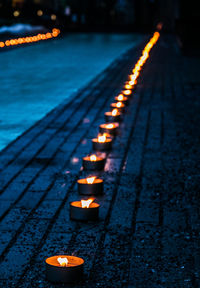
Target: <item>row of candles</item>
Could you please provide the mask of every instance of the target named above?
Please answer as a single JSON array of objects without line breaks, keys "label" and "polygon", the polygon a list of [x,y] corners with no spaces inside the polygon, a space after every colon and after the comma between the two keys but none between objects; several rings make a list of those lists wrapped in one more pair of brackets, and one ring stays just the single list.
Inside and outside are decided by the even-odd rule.
[{"label": "row of candles", "polygon": [[[112,145],[114,138],[118,133],[118,129],[127,105],[129,104],[130,99],[133,95],[133,91],[136,87],[138,78],[142,68],[149,56],[149,52],[156,43],[160,35],[159,32],[155,32],[153,36],[142,51],[142,55],[136,63],[131,75],[129,75],[129,79],[125,84],[121,93],[115,97],[116,102],[110,104],[111,111],[104,113],[106,123],[99,125],[99,133],[97,137],[92,140],[93,146],[93,150],[98,151],[108,151],[112,149]],[[54,282],[75,282],[81,280],[83,275],[83,270],[84,260],[78,257],[65,255],[56,255],[46,259],[46,269],[47,279]],[[76,201],[70,203],[70,217],[72,220],[83,221],[97,221],[99,214],[99,209],[100,205],[94,201],[96,198],[92,197],[86,200]],[[77,180],[79,194],[94,196],[103,193],[103,179],[101,179],[96,176],[92,176]],[[94,153],[83,157],[82,164],[84,170],[91,171],[103,170],[107,159]]]},{"label": "row of candles", "polygon": [[14,39],[10,39],[3,42],[2,40],[0,43],[0,48],[2,48],[6,47],[19,45],[28,43],[37,42],[42,40],[46,40],[57,37],[60,33],[60,30],[56,28],[54,28],[53,27],[52,32],[42,33],[44,34],[39,34],[32,36],[22,37]]}]

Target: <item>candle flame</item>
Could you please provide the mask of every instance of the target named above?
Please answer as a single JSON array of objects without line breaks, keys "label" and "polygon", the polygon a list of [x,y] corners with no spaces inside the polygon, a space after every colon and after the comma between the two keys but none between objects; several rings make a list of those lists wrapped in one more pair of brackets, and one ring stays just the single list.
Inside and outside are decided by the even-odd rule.
[{"label": "candle flame", "polygon": [[125,90],[122,92],[126,95],[130,95],[131,94],[131,90]]},{"label": "candle flame", "polygon": [[125,86],[126,89],[131,89],[133,87],[131,85],[127,84]]},{"label": "candle flame", "polygon": [[60,266],[65,267],[66,267],[69,261],[68,260],[65,256],[65,258],[58,257],[60,258],[57,258],[57,260],[60,265]]},{"label": "candle flame", "polygon": [[101,143],[105,143],[106,141],[106,133],[102,134],[104,135],[98,135],[98,142]]},{"label": "candle flame", "polygon": [[90,177],[86,178],[87,183],[89,184],[93,184],[96,178],[96,176],[92,176],[94,177]]},{"label": "candle flame", "polygon": [[120,96],[119,94],[117,99],[120,101],[121,101],[125,98],[124,97],[121,93]]},{"label": "candle flame", "polygon": [[97,161],[97,159],[96,154],[95,156],[94,154],[90,156],[90,161]]},{"label": "candle flame", "polygon": [[137,84],[137,81],[136,80],[133,80],[129,81],[129,84],[133,86],[133,85]]},{"label": "candle flame", "polygon": [[107,123],[106,128],[110,129],[114,128],[114,124],[110,123],[112,124],[108,124]]},{"label": "candle flame", "polygon": [[118,110],[117,109],[113,109],[112,112],[112,116],[116,116],[118,114]]},{"label": "candle flame", "polygon": [[89,208],[91,204],[94,200],[95,199],[90,199],[86,200],[81,200],[81,204],[82,208]]},{"label": "candle flame", "polygon": [[120,108],[122,106],[122,102],[117,102],[116,107]]}]

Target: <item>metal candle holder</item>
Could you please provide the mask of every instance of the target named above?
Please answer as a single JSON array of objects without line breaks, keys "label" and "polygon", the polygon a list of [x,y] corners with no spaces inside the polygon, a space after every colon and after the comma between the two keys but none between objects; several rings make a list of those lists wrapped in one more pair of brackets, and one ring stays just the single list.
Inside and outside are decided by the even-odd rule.
[{"label": "metal candle holder", "polygon": [[77,181],[78,185],[78,190],[79,194],[86,195],[96,195],[103,194],[103,180],[98,178],[95,178],[93,182],[90,185],[87,181],[87,178],[83,178],[85,179],[80,179]]},{"label": "metal candle holder", "polygon": [[121,120],[121,113],[119,113],[119,112],[115,115],[112,114],[112,111],[109,111],[104,113],[105,119],[105,120],[107,123],[112,122],[120,122]]},{"label": "metal candle holder", "polygon": [[[100,134],[101,133],[107,133],[111,135],[112,136],[113,136],[117,135],[117,131],[119,126],[119,123],[115,122],[113,123],[106,124],[101,124],[99,127]],[[111,128],[110,129],[108,125],[112,124],[113,124],[113,127]]]},{"label": "metal candle holder", "polygon": [[105,158],[98,156],[96,156],[96,161],[91,161],[91,160],[90,156],[86,156],[82,158],[82,164],[84,169],[87,170],[103,170],[105,165]]},{"label": "metal candle holder", "polygon": [[112,146],[112,139],[110,138],[106,138],[105,142],[98,142],[98,138],[94,138],[93,140],[92,138],[93,148],[94,150],[99,151],[106,151],[111,150]]},{"label": "metal candle holder", "polygon": [[99,209],[100,205],[99,204],[94,202],[90,204],[89,208],[82,208],[81,201],[74,201],[70,203],[70,217],[72,220],[81,221],[97,221],[99,217]]},{"label": "metal candle holder", "polygon": [[[83,268],[84,260],[81,258],[73,256],[63,255],[56,255],[58,256],[53,256],[48,258],[45,260],[46,266],[46,274],[47,280],[51,281],[52,282],[56,282],[73,283],[82,280],[83,276]],[[68,262],[67,266],[61,266],[57,260],[59,258],[65,258],[65,256],[68,260]]]}]

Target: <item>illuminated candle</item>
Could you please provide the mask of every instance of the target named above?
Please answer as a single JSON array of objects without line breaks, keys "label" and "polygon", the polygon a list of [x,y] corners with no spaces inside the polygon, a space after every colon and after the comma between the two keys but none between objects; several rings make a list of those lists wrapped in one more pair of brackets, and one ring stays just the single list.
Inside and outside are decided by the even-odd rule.
[{"label": "illuminated candle", "polygon": [[83,157],[82,162],[83,160],[83,168],[86,170],[103,170],[104,168],[105,162],[105,158],[98,156],[97,157],[94,153],[93,155]]},{"label": "illuminated candle", "polygon": [[95,195],[102,194],[103,192],[103,180],[98,178],[95,176],[90,176],[92,177],[83,178],[85,179],[80,179],[77,181],[78,185],[78,190],[79,194],[86,195]]},{"label": "illuminated candle", "polygon": [[106,133],[102,134],[99,134],[97,138],[93,138],[92,141],[93,145],[93,149],[97,151],[106,151],[111,149],[112,147],[112,138],[109,137],[108,138]]},{"label": "illuminated candle", "polygon": [[81,221],[97,221],[99,216],[99,208],[101,206],[97,203],[95,203],[93,198],[90,199],[78,201],[74,201],[70,203],[70,217],[72,220]]},{"label": "illuminated candle", "polygon": [[115,97],[115,99],[118,103],[120,101],[121,102],[125,105],[127,106],[129,103],[129,98],[123,95],[124,94],[119,94],[119,95]]},{"label": "illuminated candle", "polygon": [[105,124],[101,124],[99,127],[100,134],[101,133],[107,133],[113,136],[114,136],[118,133],[117,132],[119,125],[119,123],[115,122],[112,123]]},{"label": "illuminated candle", "polygon": [[121,113],[117,110],[119,109],[115,108],[111,111],[105,112],[104,117],[105,115],[105,121],[108,122],[120,122],[121,120]]},{"label": "illuminated candle", "polygon": [[55,255],[57,256],[52,256],[48,258],[45,260],[46,266],[46,274],[47,280],[53,282],[74,283],[79,281],[82,280],[83,276],[83,270],[84,260],[81,258],[73,256],[65,255]]},{"label": "illuminated candle", "polygon": [[110,107],[113,109],[119,109],[117,110],[121,113],[125,110],[125,106],[122,102],[118,101],[120,102],[111,103]]}]

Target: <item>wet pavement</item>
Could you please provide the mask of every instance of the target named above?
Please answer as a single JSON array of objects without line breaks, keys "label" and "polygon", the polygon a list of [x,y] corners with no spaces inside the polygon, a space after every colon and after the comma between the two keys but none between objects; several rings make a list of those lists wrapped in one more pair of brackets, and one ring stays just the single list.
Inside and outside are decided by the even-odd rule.
[{"label": "wet pavement", "polygon": [[[69,217],[69,202],[81,199],[77,191],[76,179],[88,174],[81,170],[81,158],[92,150],[91,139],[97,135],[99,124],[104,123],[104,115],[117,93],[121,91],[124,82],[141,53],[145,42],[130,50],[116,61],[98,77],[79,91],[70,103],[61,104],[0,154],[0,198],[1,202],[0,217],[0,250],[1,256],[0,283],[2,287],[70,287],[48,283],[45,278],[45,258],[63,253],[76,255],[85,259],[84,281],[71,287],[105,287],[156,288],[162,287],[199,288],[200,259],[199,236],[199,148],[199,79],[194,70],[198,71],[198,63],[181,55],[174,37],[161,36],[157,44],[153,49],[138,82],[137,90],[133,94],[111,152],[106,155],[107,159],[104,171],[98,174],[105,180],[105,194],[95,198],[100,205],[100,220],[96,223],[83,223],[71,221]],[[194,78],[187,76],[188,69],[194,73]]]},{"label": "wet pavement", "polygon": [[115,59],[132,46],[137,45],[144,37],[134,34],[92,34],[68,34],[60,39],[41,42],[34,45],[27,45],[11,51],[4,52],[1,49],[0,58],[1,67],[0,76],[1,89],[0,106],[0,150],[2,149],[23,132],[29,128],[37,121],[43,117],[56,106],[68,98],[70,100],[74,97],[79,88],[85,85],[106,68]]}]

